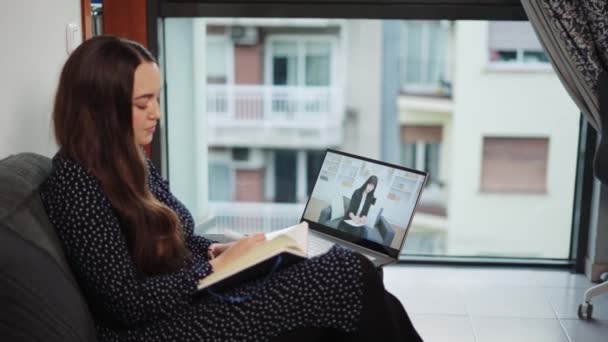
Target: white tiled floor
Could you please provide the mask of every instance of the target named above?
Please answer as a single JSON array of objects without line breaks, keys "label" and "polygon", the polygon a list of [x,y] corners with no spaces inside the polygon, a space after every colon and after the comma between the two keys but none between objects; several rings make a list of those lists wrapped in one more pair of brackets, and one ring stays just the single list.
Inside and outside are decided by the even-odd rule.
[{"label": "white tiled floor", "polygon": [[386,288],[400,299],[425,342],[529,342],[608,342],[608,294],[593,298],[594,312],[592,321],[582,321],[577,318],[577,309],[585,289],[594,285],[583,276],[565,271],[526,269],[393,265],[384,268],[384,280]]}]

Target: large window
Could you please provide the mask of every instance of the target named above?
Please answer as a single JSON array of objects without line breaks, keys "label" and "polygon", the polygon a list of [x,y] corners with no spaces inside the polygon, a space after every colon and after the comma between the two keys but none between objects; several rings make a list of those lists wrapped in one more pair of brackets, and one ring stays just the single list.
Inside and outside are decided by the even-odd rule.
[{"label": "large window", "polygon": [[[192,210],[200,232],[221,232],[225,227],[248,232],[277,229],[298,222],[319,171],[325,147],[389,161],[431,173],[406,241],[404,255],[567,259],[569,255],[578,138],[579,112],[548,63],[528,23],[476,21],[392,21],[348,19],[220,18],[169,18],[164,20],[163,68],[167,79],[167,110],[169,179],[174,192]],[[346,188],[354,186],[348,179],[358,166],[329,165],[320,177],[341,177],[340,184]],[[523,64],[533,59],[545,69],[509,68],[493,69],[491,64]],[[387,91],[389,83],[396,87]]]}]

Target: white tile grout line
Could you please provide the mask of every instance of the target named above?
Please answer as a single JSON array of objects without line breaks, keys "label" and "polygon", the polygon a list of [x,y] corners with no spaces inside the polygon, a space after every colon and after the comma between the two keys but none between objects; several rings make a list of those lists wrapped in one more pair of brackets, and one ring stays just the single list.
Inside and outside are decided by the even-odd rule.
[{"label": "white tile grout line", "polygon": [[475,329],[473,324],[472,317],[471,315],[467,314],[468,320],[473,334],[474,340],[476,342],[478,341],[478,337]]},{"label": "white tile grout line", "polygon": [[[545,293],[545,298],[549,303],[558,321],[560,326],[563,333],[566,337],[569,342],[574,342],[568,333],[559,315],[555,306],[551,300],[551,299],[548,293]],[[565,289],[576,289],[576,287],[568,287]]]},{"label": "white tile grout line", "polygon": [[574,342],[571,338],[564,326],[561,319],[558,319],[560,327],[561,327],[562,331],[566,337],[569,342]]}]

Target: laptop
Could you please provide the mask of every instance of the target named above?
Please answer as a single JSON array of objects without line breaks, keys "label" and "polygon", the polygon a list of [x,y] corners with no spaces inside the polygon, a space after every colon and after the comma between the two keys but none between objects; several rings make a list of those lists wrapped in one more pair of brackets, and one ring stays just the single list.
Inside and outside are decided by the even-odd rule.
[{"label": "laptop", "polygon": [[377,267],[397,262],[410,228],[415,210],[428,177],[428,173],[360,156],[331,149],[327,149],[313,188],[300,221],[306,221],[309,226],[309,249],[307,254],[311,257],[324,253],[336,244],[365,255]]}]

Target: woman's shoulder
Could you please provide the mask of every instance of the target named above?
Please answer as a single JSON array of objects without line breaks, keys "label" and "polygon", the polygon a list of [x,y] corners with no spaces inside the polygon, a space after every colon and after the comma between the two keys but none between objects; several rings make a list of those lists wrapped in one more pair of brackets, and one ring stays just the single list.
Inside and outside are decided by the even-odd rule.
[{"label": "woman's shoulder", "polygon": [[61,186],[62,187],[73,187],[84,183],[94,185],[98,183],[97,178],[83,165],[78,161],[72,158],[60,150],[53,157],[51,171],[45,183],[45,188]]},{"label": "woman's shoulder", "polygon": [[69,156],[65,152],[59,151],[52,157],[52,164],[51,175],[56,174],[68,174],[76,176],[88,173],[87,169],[78,161]]},{"label": "woman's shoulder", "polygon": [[151,159],[145,158],[145,162],[147,169],[148,179],[149,183],[148,185],[153,187],[157,185],[159,185],[164,189],[168,191],[169,187],[169,186],[168,182],[164,179],[163,178],[158,170],[154,164]]}]

